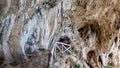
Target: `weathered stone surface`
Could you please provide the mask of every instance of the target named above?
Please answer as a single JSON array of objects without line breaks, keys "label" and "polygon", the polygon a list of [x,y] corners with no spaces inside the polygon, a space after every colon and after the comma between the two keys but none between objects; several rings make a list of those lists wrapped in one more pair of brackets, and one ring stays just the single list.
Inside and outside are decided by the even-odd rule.
[{"label": "weathered stone surface", "polygon": [[[105,68],[103,67],[109,65],[113,68],[119,68],[120,66],[120,42],[119,38],[120,34],[120,16],[119,18],[120,12],[120,1],[118,0],[0,0],[0,61],[1,67],[4,67],[5,64],[7,64],[9,68],[10,63],[14,64],[14,62],[17,63],[18,67],[22,67],[22,63],[24,59],[25,58],[30,54],[34,55],[34,54],[38,53],[39,54],[39,49],[44,49],[52,51],[58,41],[64,43],[68,41],[68,39],[60,39],[65,36],[69,38],[70,44],[72,46],[70,50],[61,55],[58,49],[57,51],[56,58],[54,56],[53,59],[52,67],[64,68],[68,68],[72,67],[74,68],[79,65],[83,68]],[[30,62],[33,63],[28,65],[34,66],[37,64],[34,64],[42,61],[36,61],[40,58],[35,58],[34,57],[35,61]],[[39,64],[35,67],[40,67]],[[40,55],[37,55],[37,57],[40,57]],[[2,61],[1,58],[5,58]],[[50,62],[50,58],[49,56],[49,60]],[[17,61],[21,60],[21,62]],[[48,61],[48,58],[47,60],[44,61]],[[44,58],[43,55],[42,58]],[[23,67],[25,66],[24,64]]]}]

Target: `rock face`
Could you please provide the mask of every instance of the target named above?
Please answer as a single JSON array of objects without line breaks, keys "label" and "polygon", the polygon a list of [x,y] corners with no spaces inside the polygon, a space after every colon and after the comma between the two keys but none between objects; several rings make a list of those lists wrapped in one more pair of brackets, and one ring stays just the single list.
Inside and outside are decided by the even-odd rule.
[{"label": "rock face", "polygon": [[[62,68],[73,68],[77,67],[86,68],[104,68],[104,67],[109,65],[113,68],[119,68],[120,66],[120,39],[119,41],[120,35],[120,16],[119,18],[120,12],[120,0],[0,0],[0,65],[4,67],[4,64],[8,64],[13,62],[17,62],[22,63],[24,58],[28,56],[26,55],[37,53],[35,52],[40,53],[39,49],[44,49],[48,51],[49,50],[52,55],[53,56],[54,47],[56,43],[56,42],[60,42],[70,44],[71,46],[70,50],[66,52],[60,57],[59,51],[57,51],[56,58],[50,59],[50,63],[48,63],[49,68],[55,68],[53,67]],[[69,51],[72,54],[68,54]],[[53,59],[52,65],[51,62],[52,59]],[[66,38],[64,40],[64,37],[68,37]],[[61,41],[59,39],[63,38]],[[39,63],[37,66],[39,67]],[[34,59],[33,62],[35,62]],[[38,58],[33,58],[36,59]],[[43,60],[46,61],[48,60]],[[30,67],[29,65],[28,68]]]}]

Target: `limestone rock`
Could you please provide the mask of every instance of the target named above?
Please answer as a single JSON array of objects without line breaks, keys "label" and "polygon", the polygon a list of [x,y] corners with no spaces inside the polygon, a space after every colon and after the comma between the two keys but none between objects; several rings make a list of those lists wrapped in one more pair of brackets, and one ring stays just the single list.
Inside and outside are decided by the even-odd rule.
[{"label": "limestone rock", "polygon": [[[50,59],[46,59],[43,61],[49,61],[53,60],[52,63],[43,62],[42,64],[48,65],[47,67],[49,66],[61,68],[68,68],[72,67],[74,68],[79,65],[82,68],[103,68],[108,65],[112,67],[113,68],[119,68],[120,66],[120,16],[119,18],[120,12],[120,0],[0,0],[0,67],[12,68],[9,64],[19,63],[15,65],[19,68],[21,68],[24,61],[31,60],[29,58],[28,60],[28,55],[32,56],[37,54],[37,57],[40,57],[40,49],[44,49],[50,53],[50,54],[46,53],[49,58]],[[62,55],[58,49],[54,49],[56,44],[56,42],[67,43],[65,42],[70,43],[71,47],[70,50],[68,50],[64,53]],[[32,66],[32,63],[34,67],[35,63],[42,62],[36,60],[40,58],[34,58],[35,60],[31,62],[31,65],[28,61],[28,64]],[[55,58],[55,56],[53,52],[56,50],[57,53]],[[69,40],[65,39],[66,36]],[[36,64],[37,65],[36,67],[40,67],[40,66]],[[59,39],[63,38],[61,41]],[[67,47],[63,47],[66,48],[67,50]],[[42,58],[44,58],[43,55]],[[4,66],[7,65],[9,66]],[[26,66],[29,67],[31,66]],[[27,56],[27,60],[26,59]]]}]

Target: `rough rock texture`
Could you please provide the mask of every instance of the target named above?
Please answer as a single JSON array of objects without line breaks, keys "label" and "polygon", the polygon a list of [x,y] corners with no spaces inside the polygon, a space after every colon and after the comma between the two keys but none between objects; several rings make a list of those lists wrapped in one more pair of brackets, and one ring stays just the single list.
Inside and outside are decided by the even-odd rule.
[{"label": "rough rock texture", "polygon": [[[45,67],[54,68],[73,68],[78,67],[79,64],[81,68],[103,68],[108,65],[112,68],[120,68],[120,16],[120,0],[0,0],[0,66],[4,68],[13,68],[12,65],[18,68],[30,68],[30,66],[38,68],[47,68]],[[59,50],[55,51],[57,52],[56,57],[52,54],[53,58],[51,59],[51,52],[54,51],[54,45],[55,45],[57,41],[65,43],[70,43],[71,47],[70,50],[62,54],[61,54]],[[44,57],[38,54],[44,54],[44,51],[39,50],[41,49],[46,49],[45,56],[46,57]],[[32,57],[28,59],[29,54],[31,56],[37,55],[37,57],[36,58]],[[27,66],[22,62],[27,62],[28,66]],[[47,62],[51,62],[52,59],[54,59],[53,60],[52,64]],[[65,37],[69,38],[69,42],[68,41]],[[38,60],[42,58],[45,60]],[[39,62],[44,62],[41,64],[39,64]],[[48,66],[41,65],[43,64],[48,65]],[[30,63],[29,60],[33,60]],[[63,37],[62,41],[60,41],[61,39]],[[45,58],[49,56],[49,58]]]}]

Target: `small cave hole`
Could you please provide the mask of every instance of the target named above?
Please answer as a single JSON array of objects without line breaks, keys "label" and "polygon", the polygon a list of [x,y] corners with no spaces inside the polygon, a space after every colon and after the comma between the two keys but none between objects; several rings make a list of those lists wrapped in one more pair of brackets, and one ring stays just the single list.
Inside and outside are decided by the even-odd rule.
[{"label": "small cave hole", "polygon": [[89,36],[87,36],[87,39],[89,39]]},{"label": "small cave hole", "polygon": [[99,55],[98,61],[102,64],[103,64],[102,61],[101,55],[100,57]]},{"label": "small cave hole", "polygon": [[18,20],[20,17],[21,16],[18,16]]},{"label": "small cave hole", "polygon": [[115,37],[115,41],[116,43],[118,38],[116,37]]},{"label": "small cave hole", "polygon": [[83,30],[85,28],[79,28],[78,31],[79,32]]},{"label": "small cave hole", "polygon": [[90,24],[90,27],[93,27],[93,24]]},{"label": "small cave hole", "polygon": [[113,56],[113,54],[111,53],[108,55],[111,59]]},{"label": "small cave hole", "polygon": [[5,64],[2,65],[7,66],[9,65],[5,63]]},{"label": "small cave hole", "polygon": [[87,55],[87,59],[90,60],[94,55],[95,57],[95,51],[92,50],[88,52]]},{"label": "small cave hole", "polygon": [[71,64],[70,67],[71,68],[72,68]]},{"label": "small cave hole", "polygon": [[59,40],[58,42],[62,42],[67,44],[71,44],[70,38],[66,36],[62,36]]},{"label": "small cave hole", "polygon": [[91,24],[90,27],[91,30],[91,34],[94,34],[96,32],[93,26],[93,24]]},{"label": "small cave hole", "polygon": [[99,44],[101,44],[101,41],[99,41]]}]

